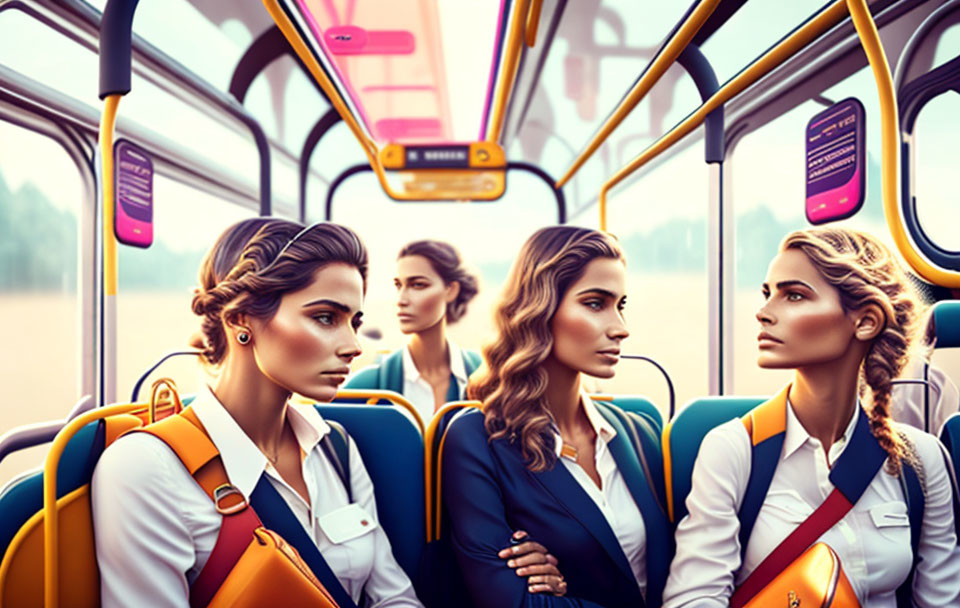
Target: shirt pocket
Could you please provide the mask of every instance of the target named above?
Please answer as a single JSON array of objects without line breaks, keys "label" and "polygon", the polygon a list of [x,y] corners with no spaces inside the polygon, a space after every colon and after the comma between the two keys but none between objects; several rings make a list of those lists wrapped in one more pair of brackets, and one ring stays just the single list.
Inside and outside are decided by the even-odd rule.
[{"label": "shirt pocket", "polygon": [[870,507],[867,512],[869,518],[867,524],[872,526],[883,538],[900,546],[910,547],[910,524],[906,504],[900,501],[889,501]]}]

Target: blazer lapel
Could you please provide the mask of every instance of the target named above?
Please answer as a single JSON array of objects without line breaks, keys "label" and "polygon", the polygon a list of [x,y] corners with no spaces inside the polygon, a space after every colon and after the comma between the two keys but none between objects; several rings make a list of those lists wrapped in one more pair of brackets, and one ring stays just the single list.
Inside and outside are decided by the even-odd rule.
[{"label": "blazer lapel", "polygon": [[648,605],[658,605],[667,576],[672,555],[672,540],[671,527],[660,507],[643,472],[642,466],[627,434],[629,431],[614,417],[605,415],[603,409],[598,408],[603,415],[616,431],[616,436],[606,444],[640,512],[644,522],[646,538],[647,601]]},{"label": "blazer lapel", "polygon": [[[528,474],[532,477],[567,510],[570,515],[582,524],[601,545],[625,576],[633,580],[634,576],[631,567],[614,533],[603,514],[591,498],[566,468],[563,463],[558,461],[550,470],[534,473],[527,470]],[[502,447],[508,449],[511,458],[519,461],[519,466],[526,467],[518,447],[503,443]]]}]

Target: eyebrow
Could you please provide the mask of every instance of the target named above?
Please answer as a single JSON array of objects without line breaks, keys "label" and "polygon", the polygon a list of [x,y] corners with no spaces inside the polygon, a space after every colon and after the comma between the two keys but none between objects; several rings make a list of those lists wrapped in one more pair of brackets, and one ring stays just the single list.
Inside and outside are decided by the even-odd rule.
[{"label": "eyebrow", "polygon": [[414,276],[409,276],[402,279],[399,277],[395,277],[393,281],[400,281],[404,280],[408,281],[415,280],[429,280],[429,277],[422,275],[412,275]]},{"label": "eyebrow", "polygon": [[[787,280],[776,283],[776,288],[781,290],[790,287],[798,286],[807,288],[811,291],[816,292],[816,290],[809,284],[801,280]],[[767,283],[763,283],[761,287],[762,291],[770,291],[770,287]]]},{"label": "eyebrow", "polygon": [[577,293],[578,296],[590,293],[592,293],[613,299],[616,299],[617,295],[612,292],[604,289],[598,288],[588,288]]},{"label": "eyebrow", "polygon": [[319,299],[307,303],[303,305],[303,308],[319,305],[326,305],[345,313],[349,314],[351,311],[350,307],[334,300],[328,299]]}]

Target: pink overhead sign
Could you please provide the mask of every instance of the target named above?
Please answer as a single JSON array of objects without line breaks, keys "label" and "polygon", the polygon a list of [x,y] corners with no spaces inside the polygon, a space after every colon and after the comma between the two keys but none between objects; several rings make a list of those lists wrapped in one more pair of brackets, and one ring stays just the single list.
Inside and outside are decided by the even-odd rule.
[{"label": "pink overhead sign", "polygon": [[806,130],[806,201],[805,208],[807,220],[814,225],[847,218],[855,214],[864,203],[866,166],[865,157],[865,113],[862,104],[855,98],[848,98],[819,113],[808,122]]}]

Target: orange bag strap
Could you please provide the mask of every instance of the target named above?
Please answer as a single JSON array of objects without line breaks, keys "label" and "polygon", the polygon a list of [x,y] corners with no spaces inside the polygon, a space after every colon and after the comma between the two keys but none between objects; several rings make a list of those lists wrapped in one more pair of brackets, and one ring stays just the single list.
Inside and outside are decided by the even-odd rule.
[{"label": "orange bag strap", "polygon": [[218,511],[224,514],[229,514],[244,509],[247,505],[246,499],[230,484],[219,453],[193,409],[188,407],[178,415],[170,416],[136,431],[148,433],[160,439],[171,448],[206,494],[214,501]]},{"label": "orange bag strap", "polygon": [[253,531],[262,526],[259,518],[244,496],[230,483],[219,453],[193,409],[188,407],[177,414],[138,430],[150,434],[162,440],[173,450],[192,476],[214,503],[216,510],[224,516],[216,542],[204,566],[190,589],[190,606],[197,608],[207,606],[235,566],[253,537]]}]

